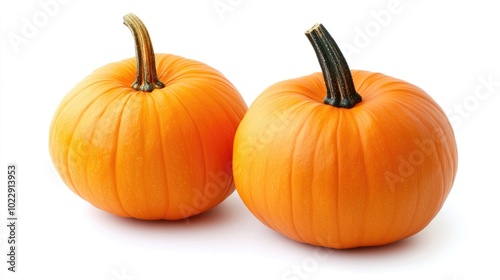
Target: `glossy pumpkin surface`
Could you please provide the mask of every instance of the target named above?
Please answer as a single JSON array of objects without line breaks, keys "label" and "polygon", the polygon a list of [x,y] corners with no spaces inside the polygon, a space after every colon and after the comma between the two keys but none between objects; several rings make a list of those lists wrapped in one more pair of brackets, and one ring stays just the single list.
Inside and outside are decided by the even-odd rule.
[{"label": "glossy pumpkin surface", "polygon": [[350,70],[355,91],[362,97],[349,108],[332,106],[325,97],[328,85],[325,81],[325,73],[318,73],[277,83],[266,89],[250,107],[236,133],[234,152],[234,169],[236,188],[245,205],[262,223],[294,240],[320,246],[336,248],[347,248],[387,244],[410,236],[422,230],[436,215],[443,205],[451,189],[457,169],[457,149],[452,128],[444,112],[432,98],[420,88],[401,80],[378,73]]},{"label": "glossy pumpkin surface", "polygon": [[[56,169],[67,186],[82,198],[101,209],[120,216],[151,220],[160,219],[183,219],[210,209],[225,199],[234,189],[231,166],[234,135],[238,125],[246,110],[246,105],[237,90],[221,73],[209,66],[200,62],[169,54],[157,54],[153,57],[141,56],[106,65],[96,70],[74,87],[60,104],[53,118],[50,130],[50,153]],[[156,73],[150,74],[151,69],[139,69],[148,58],[154,67],[156,61]],[[159,86],[144,86],[147,79],[151,84],[161,81]],[[143,46],[137,46],[138,54],[147,51]],[[142,83],[143,87],[138,90],[130,86]],[[142,80],[138,72],[146,77]],[[139,20],[134,16],[132,20]]]}]

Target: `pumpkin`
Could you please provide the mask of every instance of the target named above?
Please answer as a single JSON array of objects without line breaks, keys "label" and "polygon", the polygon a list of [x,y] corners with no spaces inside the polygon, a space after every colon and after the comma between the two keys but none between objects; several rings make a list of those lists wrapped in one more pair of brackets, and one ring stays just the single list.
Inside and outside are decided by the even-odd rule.
[{"label": "pumpkin", "polygon": [[414,235],[428,225],[442,207],[451,189],[457,170],[457,148],[452,128],[444,112],[428,94],[418,87],[402,80],[379,73],[357,70],[350,70],[338,46],[323,25],[318,24],[306,32],[318,58],[323,72],[275,83],[263,91],[250,106],[237,131],[234,145],[233,168],[237,192],[248,209],[265,225],[296,241],[338,249],[387,244]]},{"label": "pumpkin", "polygon": [[64,182],[73,192],[100,209],[119,216],[148,220],[166,219],[171,220],[183,219],[210,209],[218,204],[234,191],[234,183],[231,166],[234,135],[247,107],[237,89],[218,71],[204,63],[170,54],[155,54],[147,30],[141,20],[132,13],[124,16],[124,24],[130,28],[135,40],[136,57],[109,64],[97,69],[73,88],[62,101],[54,115],[50,128],[49,145],[50,153],[54,166]]}]

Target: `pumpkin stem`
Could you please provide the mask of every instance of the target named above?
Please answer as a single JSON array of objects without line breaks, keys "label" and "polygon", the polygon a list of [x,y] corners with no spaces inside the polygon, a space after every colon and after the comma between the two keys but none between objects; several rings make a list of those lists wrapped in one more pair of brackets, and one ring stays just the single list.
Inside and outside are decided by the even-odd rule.
[{"label": "pumpkin stem", "polygon": [[151,40],[148,32],[143,22],[135,15],[130,13],[123,17],[124,23],[131,31],[133,35],[135,43],[136,57],[137,64],[136,69],[136,79],[132,85],[132,88],[140,91],[151,92],[155,89],[163,88],[165,86],[158,78],[156,71],[155,57]]},{"label": "pumpkin stem", "polygon": [[324,103],[340,108],[352,108],[358,103],[362,101],[362,97],[356,91],[349,67],[340,49],[325,27],[321,24],[315,24],[311,29],[307,30],[305,34],[311,43],[315,51],[321,67],[327,91]]}]

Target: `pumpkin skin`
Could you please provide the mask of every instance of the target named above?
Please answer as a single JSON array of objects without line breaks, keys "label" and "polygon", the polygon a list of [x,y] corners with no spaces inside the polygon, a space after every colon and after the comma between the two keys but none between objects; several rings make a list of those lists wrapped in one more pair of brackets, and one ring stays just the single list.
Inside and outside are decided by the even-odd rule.
[{"label": "pumpkin skin", "polygon": [[73,192],[100,209],[119,216],[150,220],[164,219],[171,220],[182,219],[205,211],[217,205],[235,190],[231,167],[234,134],[247,108],[236,88],[218,71],[200,62],[169,54],[155,54],[158,78],[166,86],[148,92],[133,89],[131,85],[136,77],[136,57],[106,65],[96,70],[74,87],[63,100],[54,115],[50,130],[49,147],[54,166],[65,183]]},{"label": "pumpkin skin", "polygon": [[240,124],[235,137],[233,167],[237,192],[247,207],[262,223],[294,240],[315,245],[340,249],[387,244],[413,235],[428,225],[441,208],[451,189],[457,169],[457,148],[452,128],[444,112],[432,98],[421,89],[407,82],[378,73],[352,70],[351,75],[356,90],[364,99],[350,109],[336,107],[323,103],[326,87],[323,75],[318,73],[277,83],[266,89],[253,103]]}]

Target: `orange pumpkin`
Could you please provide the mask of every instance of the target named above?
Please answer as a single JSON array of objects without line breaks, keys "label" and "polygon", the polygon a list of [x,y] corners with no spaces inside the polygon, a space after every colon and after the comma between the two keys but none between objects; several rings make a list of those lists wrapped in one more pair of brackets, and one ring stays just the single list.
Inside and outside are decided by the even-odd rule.
[{"label": "orange pumpkin", "polygon": [[74,87],[60,104],[53,118],[50,130],[50,152],[54,165],[65,183],[73,192],[100,209],[121,216],[148,220],[163,219],[173,220],[186,218],[216,206],[235,190],[231,167],[234,134],[247,108],[237,89],[218,71],[200,62],[169,54],[154,54],[149,35],[144,25],[134,14],[124,16],[124,22],[130,29],[135,39],[136,57],[106,65],[96,70]]},{"label": "orange pumpkin", "polygon": [[253,103],[240,124],[235,137],[233,164],[236,188],[245,205],[262,223],[296,241],[333,248],[347,248],[387,244],[413,235],[429,224],[443,205],[452,186],[457,169],[457,148],[452,128],[444,112],[432,98],[421,89],[407,82],[378,73],[350,70],[336,43],[322,25],[316,25],[305,33],[315,49],[323,72],[277,83],[266,89]]}]

